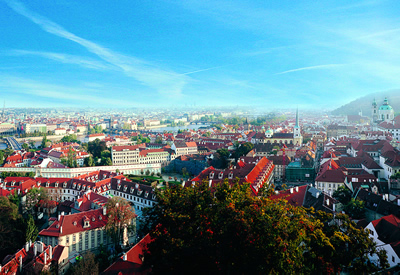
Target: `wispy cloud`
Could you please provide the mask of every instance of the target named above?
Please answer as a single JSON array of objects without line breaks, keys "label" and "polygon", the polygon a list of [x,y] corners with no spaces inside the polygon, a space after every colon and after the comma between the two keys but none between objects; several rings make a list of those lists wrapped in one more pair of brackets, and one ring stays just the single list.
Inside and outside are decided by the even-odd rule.
[{"label": "wispy cloud", "polygon": [[33,51],[21,50],[15,50],[11,51],[11,55],[28,55],[37,56],[45,58],[59,62],[67,64],[76,64],[87,68],[99,70],[112,70],[110,69],[116,70],[117,68],[107,63],[74,55],[60,53],[46,52]]},{"label": "wispy cloud", "polygon": [[[21,15],[27,18],[47,32],[74,42],[82,46],[105,61],[117,67],[126,75],[135,79],[144,85],[156,89],[158,92],[168,96],[178,96],[182,93],[182,89],[188,80],[186,76],[167,70],[160,69],[148,62],[129,56],[124,55],[117,53],[98,44],[78,36],[68,31],[61,26],[54,22],[30,10],[21,3],[17,1],[6,0],[8,6]],[[56,59],[61,60],[59,55]]]},{"label": "wispy cloud", "polygon": [[331,68],[342,66],[346,65],[344,64],[324,64],[326,65],[321,65],[305,67],[289,70],[277,73],[274,75],[279,75],[284,74],[301,71],[308,70],[328,69]]},{"label": "wispy cloud", "polygon": [[45,100],[56,100],[65,102],[69,104],[94,104],[107,106],[111,105],[122,106],[126,106],[130,103],[125,100],[119,99],[115,99],[112,94],[110,94],[107,89],[99,89],[99,86],[94,89],[90,87],[83,88],[81,87],[67,86],[48,83],[33,80],[28,78],[16,77],[8,75],[0,75],[0,87],[4,88],[13,93],[38,97]]}]

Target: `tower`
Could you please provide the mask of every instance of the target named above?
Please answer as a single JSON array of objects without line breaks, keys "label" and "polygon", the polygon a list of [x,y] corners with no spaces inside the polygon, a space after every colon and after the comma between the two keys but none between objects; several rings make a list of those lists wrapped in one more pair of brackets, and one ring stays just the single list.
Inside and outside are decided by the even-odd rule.
[{"label": "tower", "polygon": [[374,99],[372,105],[372,122],[376,122],[378,120],[377,105],[375,98]]},{"label": "tower", "polygon": [[299,120],[298,109],[297,107],[296,114],[296,124],[295,124],[293,133],[294,143],[295,145],[300,146],[302,144],[303,138],[301,134],[301,130],[299,124]]}]

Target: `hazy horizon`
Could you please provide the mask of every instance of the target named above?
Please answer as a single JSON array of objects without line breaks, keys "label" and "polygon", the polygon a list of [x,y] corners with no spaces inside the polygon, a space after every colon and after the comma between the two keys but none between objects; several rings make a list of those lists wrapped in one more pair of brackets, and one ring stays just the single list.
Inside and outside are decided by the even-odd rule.
[{"label": "hazy horizon", "polygon": [[315,3],[308,1],[284,1],[273,3],[262,1],[214,1],[198,0],[176,1],[97,1],[71,2],[62,0],[52,1],[22,1],[0,0],[0,19],[4,28],[0,28],[0,90],[7,107],[79,107],[136,108],[185,106],[255,106],[259,108],[275,108],[334,109],[368,94],[400,88],[398,54],[400,22],[396,13],[400,5],[397,1],[360,1],[349,3],[345,1],[319,1]]}]

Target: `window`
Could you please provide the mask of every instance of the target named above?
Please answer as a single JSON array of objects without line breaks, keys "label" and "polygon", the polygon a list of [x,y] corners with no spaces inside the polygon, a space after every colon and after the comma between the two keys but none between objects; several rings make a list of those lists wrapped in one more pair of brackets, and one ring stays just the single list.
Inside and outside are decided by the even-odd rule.
[{"label": "window", "polygon": [[88,233],[90,232],[86,231],[85,234],[85,250],[89,249],[89,237]]},{"label": "window", "polygon": [[67,235],[66,240],[67,246],[69,243],[69,235],[68,237]]},{"label": "window", "polygon": [[77,235],[73,234],[73,242],[77,241],[76,240],[76,236]]},{"label": "window", "polygon": [[99,229],[97,232],[97,244],[100,244],[101,242],[101,232]]},{"label": "window", "polygon": [[82,233],[79,233],[79,241],[78,239],[79,243],[79,250],[82,251],[82,241],[83,243],[82,237]]},{"label": "window", "polygon": [[95,231],[91,231],[91,247],[93,248],[95,245]]},{"label": "window", "polygon": [[395,257],[393,255],[392,257],[392,261],[394,264],[395,260]]}]

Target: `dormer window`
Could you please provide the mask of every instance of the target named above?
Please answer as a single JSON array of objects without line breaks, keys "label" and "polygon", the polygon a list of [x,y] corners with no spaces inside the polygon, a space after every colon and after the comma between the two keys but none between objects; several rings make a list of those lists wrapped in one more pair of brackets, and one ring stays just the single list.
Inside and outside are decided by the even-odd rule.
[{"label": "dormer window", "polygon": [[76,226],[77,224],[76,220],[75,222],[74,220],[73,225]]},{"label": "dormer window", "polygon": [[135,185],[135,189],[139,189],[139,184],[136,183]]},{"label": "dormer window", "polygon": [[64,188],[68,187],[67,186],[67,182],[64,182],[63,185]]},{"label": "dormer window", "polygon": [[143,191],[139,189],[137,192],[137,195],[140,196],[141,195]]},{"label": "dormer window", "polygon": [[125,193],[127,189],[127,185],[125,185],[124,187],[124,191]]},{"label": "dormer window", "polygon": [[11,186],[14,186],[15,185],[15,181],[12,181],[11,184]]},{"label": "dormer window", "polygon": [[132,186],[130,189],[130,193],[133,193],[134,189]]},{"label": "dormer window", "polygon": [[39,187],[41,185],[41,181],[38,181],[37,184]]},{"label": "dormer window", "polygon": [[92,217],[92,221],[94,222],[95,221],[95,217]]},{"label": "dormer window", "polygon": [[85,190],[86,189],[86,185],[83,185],[82,188],[82,190]]},{"label": "dormer window", "polygon": [[218,178],[221,179],[223,178],[223,172],[220,172]]},{"label": "dormer window", "polygon": [[229,179],[232,179],[233,177],[233,173],[231,171],[228,176]]},{"label": "dormer window", "polygon": [[51,183],[47,182],[46,183],[46,187],[49,187],[49,184]]},{"label": "dormer window", "polygon": [[80,190],[81,186],[79,183],[77,189]]},{"label": "dormer window", "polygon": [[58,187],[59,182],[58,181],[55,183],[55,187]]},{"label": "dormer window", "polygon": [[117,182],[119,185],[121,181],[119,178]]},{"label": "dormer window", "polygon": [[213,179],[214,175],[214,172],[211,172],[209,176],[210,179]]},{"label": "dormer window", "polygon": [[73,189],[75,189],[76,185],[76,183],[73,184]]},{"label": "dormer window", "polygon": [[147,198],[149,193],[149,192],[146,191],[145,194],[145,198]]},{"label": "dormer window", "polygon": [[99,219],[100,220],[102,220],[102,216],[100,214]]},{"label": "dormer window", "polygon": [[122,184],[118,184],[117,187],[118,191],[120,189],[121,185]]},{"label": "dormer window", "polygon": [[83,219],[83,228],[87,228],[90,227],[90,220],[85,216]]}]

